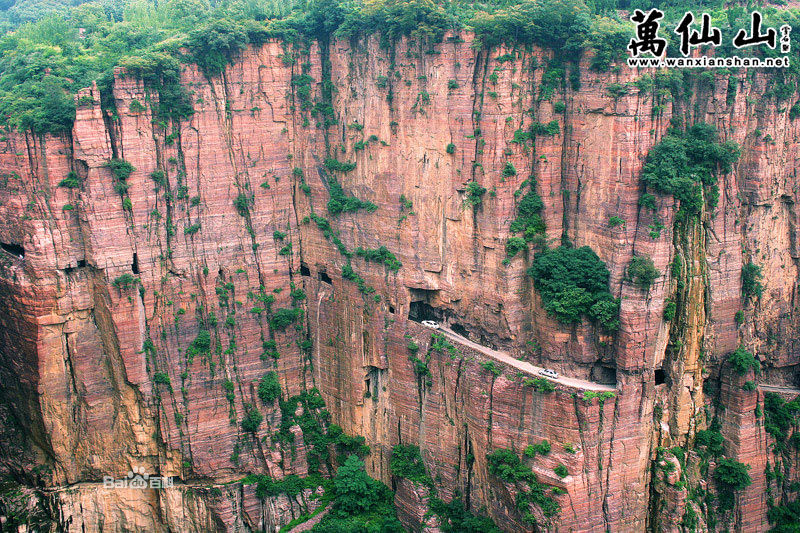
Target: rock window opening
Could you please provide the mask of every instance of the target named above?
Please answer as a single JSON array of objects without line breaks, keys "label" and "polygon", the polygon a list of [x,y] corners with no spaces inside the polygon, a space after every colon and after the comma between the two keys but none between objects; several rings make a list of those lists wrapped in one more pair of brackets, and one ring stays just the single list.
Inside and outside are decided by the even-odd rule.
[{"label": "rock window opening", "polygon": [[138,262],[138,257],[137,253],[134,253],[131,267],[133,274],[140,274]]},{"label": "rock window opening", "polygon": [[20,259],[24,259],[24,248],[20,245],[9,243],[0,242],[0,249],[1,249],[10,254],[11,254]]},{"label": "rock window opening", "polygon": [[659,368],[655,369],[654,376],[656,385],[664,384],[665,382],[665,373],[663,369]]}]

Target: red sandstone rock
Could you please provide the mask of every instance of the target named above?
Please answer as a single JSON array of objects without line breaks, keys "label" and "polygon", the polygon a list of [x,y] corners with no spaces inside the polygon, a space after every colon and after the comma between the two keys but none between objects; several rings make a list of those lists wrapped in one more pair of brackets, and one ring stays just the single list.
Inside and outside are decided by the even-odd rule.
[{"label": "red sandstone rock", "polygon": [[[683,254],[691,271],[687,292],[692,295],[677,359],[666,353],[672,332],[662,319],[665,300],[675,292],[675,280],[663,275],[647,293],[624,279],[631,256],[646,253],[665,275],[674,257],[672,197],[659,197],[657,214],[665,227],[657,239],[649,235],[654,215],[638,207],[643,158],[666,128],[677,103],[654,115],[653,95],[632,91],[616,100],[606,94],[607,84],[633,82],[642,72],[598,74],[581,65],[581,90],[563,87],[552,98],[567,105],[565,116],[554,115],[551,102],[537,97],[546,54],[527,50],[503,65],[467,41],[440,45],[437,55],[416,54],[416,47],[399,42],[392,103],[374,79],[389,72],[389,57],[376,43],[334,42],[330,56],[337,126],[324,133],[291,97],[292,67],[283,64],[277,41],[243,52],[221,78],[207,79],[191,65],[182,73],[183,84],[194,92],[195,115],[164,130],[148,110],[131,112],[132,101],[146,102],[148,90],[119,70],[113,92],[119,120],[104,119],[96,86],[85,90],[95,105],[80,107],[72,135],[40,137],[12,132],[0,147],[0,166],[9,179],[0,190],[0,242],[25,246],[24,261],[0,252],[0,369],[4,402],[19,415],[19,433],[2,438],[27,454],[16,460],[21,472],[42,461],[52,469],[46,484],[81,483],[53,493],[51,506],[76,529],[111,512],[121,528],[194,530],[264,528],[285,524],[312,504],[279,498],[259,503],[251,486],[225,488],[222,495],[181,489],[159,494],[137,494],[133,504],[92,484],[105,475],[123,476],[133,465],[183,479],[228,483],[250,472],[306,474],[306,452],[299,427],[293,426],[294,451],[270,438],[282,422],[278,405],[263,405],[255,392],[260,377],[277,369],[285,397],[318,387],[333,418],[347,433],[364,435],[373,451],[366,461],[371,474],[389,483],[388,460],[393,443],[417,443],[442,499],[469,493],[472,510],[483,508],[507,531],[525,530],[510,488],[487,472],[486,454],[499,447],[521,453],[527,445],[549,439],[554,451],[530,464],[541,481],[567,489],[551,527],[560,531],[639,531],[648,526],[651,483],[663,484],[663,520],[678,520],[688,504],[673,480],[651,480],[652,447],[659,442],[684,442],[703,424],[703,378],[718,376],[724,356],[742,342],[767,363],[765,379],[789,380],[796,357],[797,214],[798,122],[788,120],[787,106],[764,100],[765,74],[744,77],[730,106],[724,78],[717,76],[714,91],[698,92],[687,105],[743,148],[733,173],[720,178],[720,206],[689,235]],[[611,270],[611,293],[622,299],[620,332],[610,340],[589,324],[567,328],[546,315],[526,273],[532,251],[501,265],[515,210],[514,192],[532,176],[544,201],[548,237],[591,246]],[[426,299],[482,342],[586,380],[603,365],[616,372],[617,396],[601,404],[576,389],[537,394],[510,368],[495,377],[480,365],[484,356],[463,348],[461,358],[432,353],[429,379],[418,379],[408,358],[408,334],[428,353],[430,332],[405,318],[414,299]],[[742,493],[733,526],[746,531],[767,530],[764,469],[768,441],[753,414],[759,393],[745,391],[723,371],[721,420],[728,453],[751,466],[752,485]],[[404,265],[396,274],[354,256],[352,266],[381,298],[379,303],[340,276],[345,260],[314,224],[301,223],[312,212],[326,216],[348,250],[386,246]],[[374,213],[327,215],[326,140],[341,159],[358,163],[354,171],[336,176],[346,191],[379,206]],[[291,283],[307,292],[301,330],[271,331],[265,314],[251,313],[260,286],[275,296],[274,309],[292,306]],[[425,496],[401,482],[396,497],[402,520],[416,529],[425,513]],[[765,291],[759,302],[741,300],[740,267],[750,260],[763,266]],[[124,210],[105,161],[120,156],[137,168],[128,180],[132,210]],[[560,133],[523,146],[509,141],[533,122],[559,122]],[[187,350],[202,328],[212,331],[212,354],[188,360]],[[490,191],[476,210],[463,206],[465,183],[474,180]],[[255,436],[242,431],[246,402],[265,415]],[[318,49],[308,55],[317,99],[322,75]],[[56,187],[71,169],[83,178],[79,191]],[[111,282],[125,273],[141,278],[140,288],[117,288]],[[253,197],[247,218],[238,214],[233,202],[241,193]],[[263,341],[275,339],[280,358],[262,360]],[[165,172],[171,197],[149,177],[156,169]],[[301,168],[311,195],[303,194],[292,168]],[[306,334],[314,341],[308,358],[297,345]],[[655,369],[671,377],[656,395]],[[353,144],[372,135],[380,140],[357,152]],[[753,138],[756,127],[775,138],[775,145]],[[664,417],[654,424],[655,398],[663,399]],[[473,75],[498,68],[497,84]],[[560,462],[571,474],[561,481],[551,470]],[[500,175],[507,160],[519,170],[513,178]],[[413,202],[413,215],[401,211],[400,195]],[[233,283],[224,306],[216,290]],[[746,322],[738,328],[733,315],[744,306]],[[156,371],[169,375],[170,386],[154,382]],[[606,223],[612,214],[627,221],[614,229]],[[355,121],[365,126],[361,134],[345,127]],[[233,383],[233,402],[226,400],[227,381]],[[275,230],[288,234],[282,243],[272,238]],[[492,89],[498,98],[478,98]],[[278,253],[290,241],[291,254]]]}]

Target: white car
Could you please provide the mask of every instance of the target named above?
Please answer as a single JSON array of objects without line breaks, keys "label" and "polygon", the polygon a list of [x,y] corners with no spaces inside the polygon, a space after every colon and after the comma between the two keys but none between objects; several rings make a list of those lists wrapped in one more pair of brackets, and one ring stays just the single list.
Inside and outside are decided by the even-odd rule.
[{"label": "white car", "polygon": [[539,375],[540,375],[554,379],[558,379],[559,375],[558,373],[550,369],[543,369],[539,371]]},{"label": "white car", "polygon": [[420,323],[424,326],[433,329],[439,329],[440,326],[437,322],[429,320],[424,320]]}]

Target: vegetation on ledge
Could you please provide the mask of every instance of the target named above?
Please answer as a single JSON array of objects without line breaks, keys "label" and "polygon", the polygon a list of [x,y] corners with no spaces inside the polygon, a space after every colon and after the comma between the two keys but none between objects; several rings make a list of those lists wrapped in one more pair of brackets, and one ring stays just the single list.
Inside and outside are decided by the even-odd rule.
[{"label": "vegetation on ledge", "polygon": [[642,173],[642,181],[655,191],[664,194],[672,194],[680,203],[680,211],[688,215],[698,214],[703,208],[704,201],[703,188],[706,190],[705,199],[709,207],[716,207],[719,195],[717,184],[718,175],[730,172],[740,153],[738,145],[732,141],[718,142],[718,134],[714,126],[698,122],[684,131],[673,128],[649,151]]},{"label": "vegetation on ledge", "polygon": [[545,310],[561,322],[569,324],[580,323],[584,315],[596,321],[607,331],[616,331],[619,327],[619,301],[609,293],[609,271],[593,250],[587,246],[576,248],[561,246],[553,249],[546,249],[536,254],[532,265],[528,270],[528,274],[533,278],[534,286],[541,296]]}]

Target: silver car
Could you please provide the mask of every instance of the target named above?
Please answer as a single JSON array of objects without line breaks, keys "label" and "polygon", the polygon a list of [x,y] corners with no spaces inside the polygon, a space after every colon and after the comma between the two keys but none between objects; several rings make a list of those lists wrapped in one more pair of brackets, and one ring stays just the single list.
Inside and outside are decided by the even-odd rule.
[{"label": "silver car", "polygon": [[433,329],[439,329],[440,326],[437,322],[429,320],[424,320],[420,323],[424,326]]},{"label": "silver car", "polygon": [[540,375],[554,379],[558,379],[559,375],[558,373],[550,369],[543,369],[539,371],[539,375]]}]

